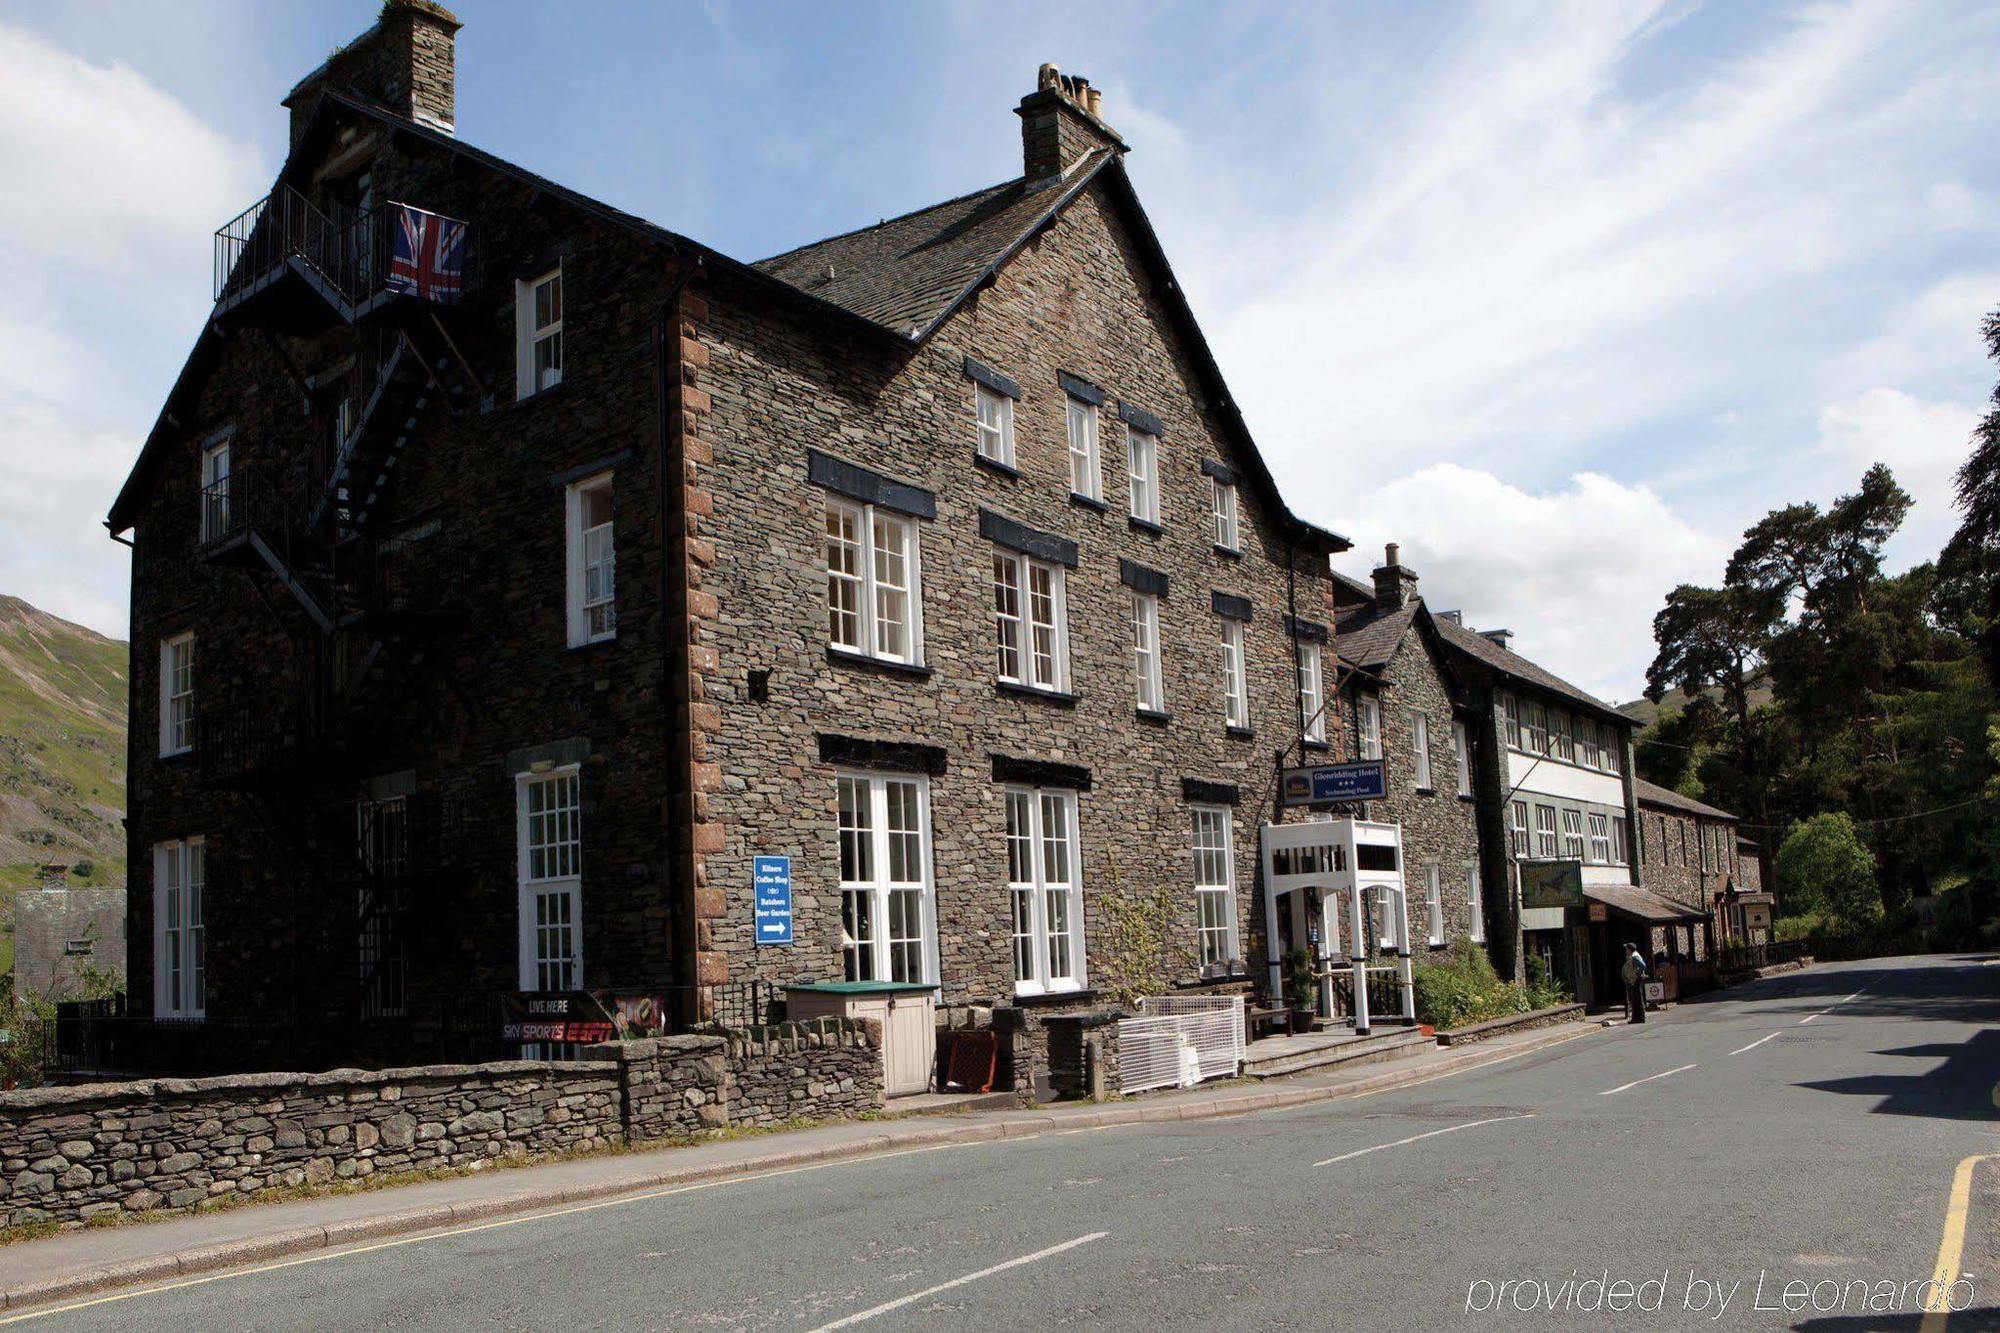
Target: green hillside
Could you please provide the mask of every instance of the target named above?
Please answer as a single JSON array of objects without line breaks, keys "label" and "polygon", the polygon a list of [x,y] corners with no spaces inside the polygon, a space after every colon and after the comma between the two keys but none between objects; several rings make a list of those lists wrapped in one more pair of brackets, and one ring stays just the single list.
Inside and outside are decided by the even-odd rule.
[{"label": "green hillside", "polygon": [[47,861],[68,863],[73,884],[118,885],[125,883],[124,837],[120,823],[125,805],[128,645],[42,612],[17,598],[0,595],[0,930],[0,971],[12,969],[12,911],[15,892],[35,882],[37,865]]},{"label": "green hillside", "polygon": [[[1649,725],[1662,714],[1670,716],[1679,712],[1686,704],[1688,696],[1677,687],[1666,692],[1658,704],[1643,698],[1619,705],[1619,711],[1632,718],[1643,726]],[[1749,706],[1754,710],[1770,702],[1773,696],[1769,684],[1760,679],[1749,690]],[[1707,694],[1720,705],[1723,701],[1720,691],[1712,690]]]}]

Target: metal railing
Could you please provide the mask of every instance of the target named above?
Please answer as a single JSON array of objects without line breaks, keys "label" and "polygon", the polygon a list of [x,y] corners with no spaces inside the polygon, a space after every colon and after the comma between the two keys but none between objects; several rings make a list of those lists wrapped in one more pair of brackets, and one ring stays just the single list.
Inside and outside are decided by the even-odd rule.
[{"label": "metal railing", "polygon": [[[389,202],[363,211],[336,208],[330,213],[318,207],[289,185],[282,185],[214,232],[213,296],[217,302],[249,294],[296,258],[311,266],[344,302],[356,305],[384,289],[392,269],[396,238],[403,223],[404,205]],[[455,305],[462,297],[471,257],[467,248],[457,284],[427,293],[426,300]],[[457,226],[456,219],[440,219]]]},{"label": "metal railing", "polygon": [[289,696],[278,696],[276,708],[245,705],[213,705],[197,712],[195,719],[195,751],[199,776],[206,783],[228,783],[276,775],[295,762],[302,753],[304,730],[288,713]]},{"label": "metal railing", "polygon": [[1723,974],[1739,973],[1796,961],[1807,952],[1807,940],[1788,940],[1741,945],[1727,945],[1719,947],[1714,951],[1714,962],[1717,972]]}]

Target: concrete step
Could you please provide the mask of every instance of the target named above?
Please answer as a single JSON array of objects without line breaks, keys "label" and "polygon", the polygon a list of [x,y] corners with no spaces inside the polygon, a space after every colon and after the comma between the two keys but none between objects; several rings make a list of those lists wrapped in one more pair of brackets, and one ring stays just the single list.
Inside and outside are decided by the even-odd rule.
[{"label": "concrete step", "polygon": [[1433,1048],[1436,1041],[1413,1028],[1376,1029],[1365,1037],[1337,1038],[1315,1048],[1302,1050],[1292,1047],[1260,1055],[1258,1048],[1262,1043],[1253,1043],[1246,1049],[1243,1073],[1247,1077],[1261,1079],[1341,1066],[1351,1066],[1396,1059]]}]

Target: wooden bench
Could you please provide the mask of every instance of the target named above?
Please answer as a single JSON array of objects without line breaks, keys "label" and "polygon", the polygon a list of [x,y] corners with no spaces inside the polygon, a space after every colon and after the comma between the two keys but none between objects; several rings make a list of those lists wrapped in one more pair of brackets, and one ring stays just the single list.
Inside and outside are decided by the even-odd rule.
[{"label": "wooden bench", "polygon": [[1245,1006],[1245,1041],[1253,1041],[1258,1037],[1263,1026],[1274,1023],[1282,1024],[1288,1033],[1290,1027],[1292,1010],[1288,1005],[1275,1007],[1262,1003],[1259,996]]}]

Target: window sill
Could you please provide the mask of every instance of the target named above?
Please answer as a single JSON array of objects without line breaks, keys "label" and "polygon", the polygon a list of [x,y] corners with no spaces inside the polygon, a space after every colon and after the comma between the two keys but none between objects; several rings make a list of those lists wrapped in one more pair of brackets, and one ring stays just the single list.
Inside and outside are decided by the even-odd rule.
[{"label": "window sill", "polygon": [[1144,532],[1154,536],[1164,536],[1167,531],[1163,524],[1137,516],[1128,516],[1128,523],[1133,529]]},{"label": "window sill", "polygon": [[1010,479],[1018,480],[1021,476],[1019,469],[1014,466],[975,451],[973,458],[975,465]]},{"label": "window sill", "polygon": [[1243,740],[1253,739],[1255,734],[1253,728],[1236,726],[1225,726],[1225,733],[1229,738]]},{"label": "window sill", "polygon": [[544,389],[537,390],[527,395],[516,397],[506,405],[514,408],[526,408],[561,396],[568,381],[564,379]]},{"label": "window sill", "polygon": [[1457,794],[1457,799],[1461,802],[1468,804],[1476,803],[1476,796],[1472,793],[1462,792]]},{"label": "window sill", "polygon": [[616,644],[618,636],[615,632],[596,638],[589,638],[572,641],[568,644],[568,650],[574,652]]},{"label": "window sill", "polygon": [[1108,513],[1109,507],[1106,502],[1077,492],[1072,491],[1069,496],[1070,504],[1092,510],[1100,514]]},{"label": "window sill", "polygon": [[1001,680],[996,682],[996,692],[1003,694],[1035,699],[1064,708],[1074,708],[1077,704],[1079,696],[1073,693]]},{"label": "window sill", "polygon": [[1309,751],[1323,753],[1330,752],[1332,748],[1331,743],[1326,740],[1307,738],[1302,742],[1305,749]]},{"label": "window sill", "polygon": [[1014,993],[1013,1004],[1019,1007],[1050,1007],[1061,1005],[1093,1002],[1099,993],[1093,989],[1078,988],[1067,990],[1043,991],[1028,993]]},{"label": "window sill", "polygon": [[1227,547],[1217,543],[1214,547],[1214,553],[1218,556],[1231,560],[1240,561],[1243,557],[1243,552],[1237,548]]},{"label": "window sill", "polygon": [[1172,716],[1170,712],[1143,708],[1136,708],[1135,713],[1136,718],[1141,721],[1157,725],[1164,725],[1170,722]]},{"label": "window sill", "polygon": [[181,766],[191,763],[194,758],[194,747],[188,747],[178,750],[162,753],[157,757],[161,763],[172,766]]},{"label": "window sill", "polygon": [[1413,794],[1424,797],[1434,797],[1438,794],[1434,788],[1427,786],[1418,786],[1413,789]]},{"label": "window sill", "polygon": [[827,661],[834,663],[914,679],[929,679],[933,674],[933,669],[925,665],[901,662],[876,657],[830,645],[826,650]]},{"label": "window sill", "polygon": [[1442,951],[1449,947],[1447,942],[1442,940],[1432,940],[1428,942],[1428,948],[1433,951]]}]

